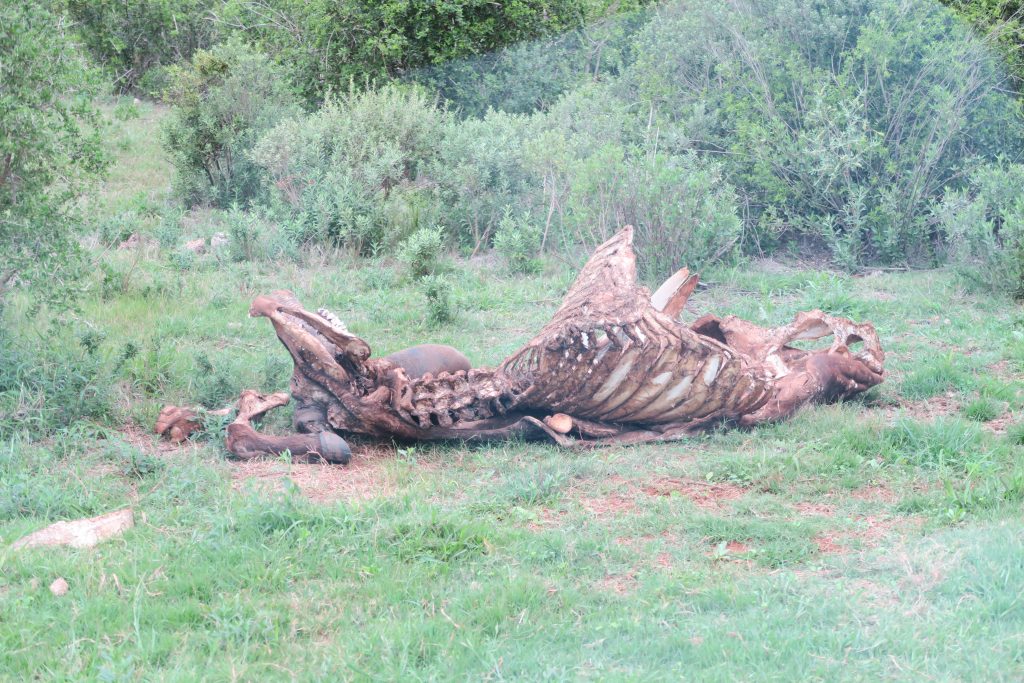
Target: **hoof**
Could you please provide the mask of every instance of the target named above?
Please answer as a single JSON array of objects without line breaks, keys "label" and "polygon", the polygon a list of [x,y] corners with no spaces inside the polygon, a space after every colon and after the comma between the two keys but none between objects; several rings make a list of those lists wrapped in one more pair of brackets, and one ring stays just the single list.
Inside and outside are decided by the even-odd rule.
[{"label": "hoof", "polygon": [[319,439],[320,447],[319,452],[322,457],[329,462],[343,465],[348,464],[351,458],[351,450],[346,441],[336,434],[328,431],[324,431],[319,433]]}]

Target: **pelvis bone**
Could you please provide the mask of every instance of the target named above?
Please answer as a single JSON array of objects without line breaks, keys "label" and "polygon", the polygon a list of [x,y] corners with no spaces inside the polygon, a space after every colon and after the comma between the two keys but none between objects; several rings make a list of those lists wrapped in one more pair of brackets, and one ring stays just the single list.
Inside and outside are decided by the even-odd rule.
[{"label": "pelvis bone", "polygon": [[[568,447],[673,439],[714,423],[729,422],[745,426],[786,417],[805,403],[846,398],[882,382],[884,356],[874,327],[814,311],[800,313],[791,324],[768,330],[734,317],[705,316],[689,327],[676,319],[698,281],[683,268],[652,295],[636,282],[633,230],[629,226],[596,249],[552,319],[532,340],[494,369],[445,370],[416,377],[400,365],[401,354],[373,359],[368,343],[348,332],[330,312],[307,312],[289,292],[280,291],[255,299],[249,314],[268,318],[295,361],[290,393],[296,402],[296,430],[316,434],[356,434],[409,440],[543,438]],[[295,438],[260,435],[248,426],[248,417],[240,413],[227,447],[238,456],[279,452],[296,445]],[[791,343],[832,336],[830,348],[807,352]],[[346,460],[348,450],[335,445],[327,459]],[[307,438],[303,450],[317,454],[317,440]],[[436,368],[446,368],[442,357],[434,361]]]}]

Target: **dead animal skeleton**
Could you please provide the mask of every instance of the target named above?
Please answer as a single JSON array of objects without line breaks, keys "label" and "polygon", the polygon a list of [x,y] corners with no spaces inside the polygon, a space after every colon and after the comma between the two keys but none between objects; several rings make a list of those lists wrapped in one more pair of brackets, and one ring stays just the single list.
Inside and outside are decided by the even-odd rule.
[{"label": "dead animal skeleton", "polygon": [[[239,400],[237,417],[227,430],[227,448],[239,457],[286,452],[319,455],[330,461],[347,462],[350,452],[340,433],[413,440],[549,439],[563,446],[628,444],[677,438],[714,423],[730,422],[745,426],[787,417],[803,404],[847,398],[882,382],[884,355],[874,327],[814,311],[800,313],[788,326],[766,329],[735,317],[704,316],[689,326],[677,320],[698,279],[681,269],[653,294],[637,283],[632,228],[627,227],[596,249],[552,319],[532,340],[494,369],[464,369],[464,357],[448,347],[420,347],[385,358],[373,358],[368,343],[350,333],[330,312],[307,312],[289,291],[255,298],[249,315],[268,317],[295,362],[290,395],[296,401],[295,436],[260,435],[251,425],[252,419],[288,401],[288,394],[261,395],[247,390]],[[169,406],[157,431],[187,436],[194,413]],[[794,342],[832,337],[829,348],[811,351],[795,348]],[[402,364],[423,348],[414,373]]]}]

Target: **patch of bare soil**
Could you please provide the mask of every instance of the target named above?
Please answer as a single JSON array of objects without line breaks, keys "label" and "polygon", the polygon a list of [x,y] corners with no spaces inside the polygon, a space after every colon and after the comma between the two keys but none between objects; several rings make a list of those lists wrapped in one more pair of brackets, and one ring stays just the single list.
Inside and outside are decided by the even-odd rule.
[{"label": "patch of bare soil", "polygon": [[659,570],[670,570],[675,566],[671,553],[666,551],[656,552],[648,546],[659,540],[671,547],[678,548],[680,544],[680,539],[669,531],[664,531],[657,535],[647,534],[639,536],[622,536],[615,539],[615,544],[628,549],[638,557],[642,559],[638,566],[646,566]]},{"label": "patch of bare soil", "polygon": [[534,532],[540,532],[549,530],[561,526],[567,513],[561,510],[555,510],[545,507],[540,510],[537,518],[527,524],[527,528]]},{"label": "patch of bare soil", "polygon": [[331,503],[339,501],[364,501],[388,495],[393,491],[393,484],[386,470],[386,458],[382,458],[380,453],[369,450],[353,454],[350,464],[344,466],[325,463],[285,463],[275,459],[256,459],[245,461],[231,461],[230,466],[233,488],[239,490],[255,482],[269,486],[271,490],[278,491],[283,489],[283,479],[288,478],[299,488],[303,496],[316,503]]},{"label": "patch of bare soil", "polygon": [[996,435],[1003,434],[1016,422],[1012,413],[1007,412],[1000,416],[983,424],[983,427]]},{"label": "patch of bare soil", "polygon": [[[907,415],[921,421],[930,421],[936,418],[957,415],[961,412],[961,404],[955,392],[948,393],[917,401],[903,400],[886,407],[885,411],[888,421],[892,422],[898,414]],[[980,424],[984,429],[996,434],[1005,433],[1006,429],[1015,422],[1011,412],[1005,412],[999,417]],[[1006,362],[1001,361],[989,368],[991,369]]]},{"label": "patch of bare soil", "polygon": [[[355,452],[349,465],[333,465],[322,461],[285,463],[275,458],[259,458],[251,460],[228,460],[233,489],[239,490],[255,481],[273,491],[283,491],[283,479],[290,478],[306,498],[316,503],[368,500],[390,494],[394,487],[385,466],[393,453],[392,448],[363,445]],[[178,443],[159,438],[136,425],[126,425],[120,431],[126,441],[145,452],[154,455],[169,455],[199,448],[198,444],[189,440]]]},{"label": "patch of bare soil", "polygon": [[714,545],[705,555],[721,567],[729,566],[745,572],[754,571],[756,567],[756,561],[748,555],[753,550],[751,546],[740,540],[729,540],[724,543],[720,542]]},{"label": "patch of bare soil", "polygon": [[824,533],[816,536],[814,540],[818,548],[818,552],[822,554],[844,554],[850,551],[846,546],[840,544],[836,537],[829,533]]},{"label": "patch of bare soil", "polygon": [[899,501],[899,496],[890,488],[883,484],[872,484],[848,491],[842,493],[842,495],[865,501],[887,503],[891,504]]},{"label": "patch of bare soil", "polygon": [[832,505],[809,502],[797,502],[792,506],[795,511],[804,516],[819,516],[832,517],[834,514],[834,508]]},{"label": "patch of bare soil", "polygon": [[1024,379],[1024,375],[1017,371],[1013,363],[1004,359],[987,366],[988,371],[993,375],[1002,380],[1007,381],[1017,381]]},{"label": "patch of bare soil", "polygon": [[820,553],[825,554],[844,554],[852,551],[854,545],[864,549],[876,548],[885,539],[895,534],[905,532],[913,528],[920,527],[924,521],[923,517],[907,517],[885,518],[870,516],[859,517],[864,526],[862,529],[823,532],[814,538]]},{"label": "patch of bare soil", "polygon": [[742,542],[733,540],[726,543],[725,548],[726,553],[736,555],[750,552],[751,547]]},{"label": "patch of bare soil", "polygon": [[747,489],[734,484],[710,482],[691,479],[680,479],[664,477],[643,485],[641,489],[645,494],[652,496],[668,496],[674,494],[682,495],[690,499],[695,505],[705,510],[716,510],[722,508],[724,502],[737,499],[747,494]]},{"label": "patch of bare soil", "polygon": [[[658,536],[649,534],[638,536],[622,536],[615,539],[615,543],[634,551],[641,551],[645,549],[646,545],[658,539]],[[660,534],[664,538],[669,538],[671,535],[667,531]]]},{"label": "patch of bare soil", "polygon": [[918,420],[926,421],[933,420],[938,417],[943,417],[958,414],[960,410],[960,404],[954,392],[948,392],[947,394],[935,396],[928,399],[916,401],[904,400],[895,405],[888,405],[885,410],[886,418],[891,422],[900,414],[910,416]]},{"label": "patch of bare soil", "polygon": [[619,493],[610,493],[610,494],[592,497],[581,498],[580,503],[592,514],[598,517],[612,516],[634,512],[636,509],[636,503],[628,497]]},{"label": "patch of bare soil", "polygon": [[636,588],[638,582],[634,571],[631,570],[621,574],[614,574],[608,575],[597,582],[597,587],[601,590],[609,592],[613,592],[619,595],[625,595],[633,592]]}]

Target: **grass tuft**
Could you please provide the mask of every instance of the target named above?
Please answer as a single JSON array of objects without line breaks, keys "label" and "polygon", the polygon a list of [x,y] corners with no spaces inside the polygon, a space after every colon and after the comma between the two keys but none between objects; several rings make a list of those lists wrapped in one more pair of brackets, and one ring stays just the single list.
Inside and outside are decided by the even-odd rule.
[{"label": "grass tuft", "polygon": [[924,400],[951,391],[960,391],[968,389],[971,385],[971,378],[956,362],[951,354],[935,359],[923,367],[915,369],[906,376],[900,386],[900,393],[906,398],[913,400]]},{"label": "grass tuft", "polygon": [[998,417],[1003,411],[1003,405],[994,399],[984,397],[980,397],[963,406],[962,411],[963,415],[968,419],[980,422],[988,422]]}]

